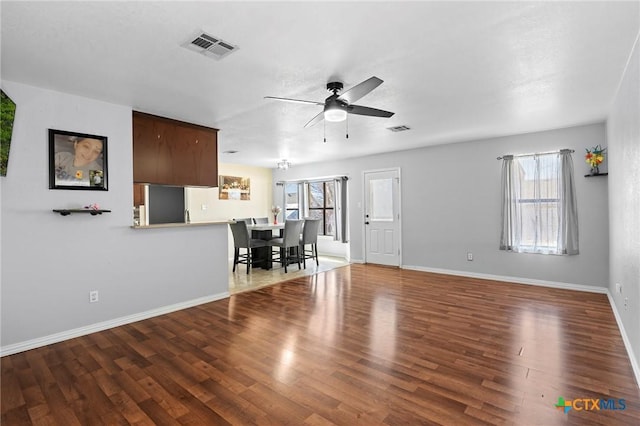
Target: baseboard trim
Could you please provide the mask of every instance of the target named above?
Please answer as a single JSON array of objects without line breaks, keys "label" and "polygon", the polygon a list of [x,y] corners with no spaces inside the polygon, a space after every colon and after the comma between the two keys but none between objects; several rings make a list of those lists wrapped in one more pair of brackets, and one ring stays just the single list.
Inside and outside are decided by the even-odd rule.
[{"label": "baseboard trim", "polygon": [[223,299],[229,297],[229,291],[221,293],[203,297],[158,308],[135,314],[106,321],[38,338],[18,343],[5,346],[0,348],[0,357],[6,356],[48,345],[100,331],[131,323],[199,305]]},{"label": "baseboard trim", "polygon": [[640,389],[640,365],[639,365],[631,344],[623,324],[622,319],[617,309],[617,307],[609,290],[607,288],[607,296],[616,320],[618,326],[623,339],[624,344],[627,351],[637,384]]},{"label": "baseboard trim", "polygon": [[520,277],[504,276],[480,273],[423,267],[419,266],[403,265],[402,268],[404,269],[450,275],[498,281],[532,285],[580,291],[596,293],[607,294],[608,292],[607,287],[598,287],[576,284],[524,278]]}]

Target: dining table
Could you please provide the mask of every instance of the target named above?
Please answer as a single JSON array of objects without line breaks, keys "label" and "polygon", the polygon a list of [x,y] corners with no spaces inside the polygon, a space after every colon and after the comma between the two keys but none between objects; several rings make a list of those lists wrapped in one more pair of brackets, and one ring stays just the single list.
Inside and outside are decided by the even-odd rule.
[{"label": "dining table", "polygon": [[284,228],[284,222],[281,222],[277,223],[254,224],[247,225],[249,230],[264,231],[283,230]]},{"label": "dining table", "polygon": [[[265,240],[263,241],[268,241],[275,237],[282,237],[284,227],[284,223],[270,223],[266,224],[256,224],[246,225],[251,234],[251,238]],[[271,246],[265,246],[252,249],[252,257],[254,265],[262,267],[264,269],[272,269],[272,261]],[[278,231],[277,235],[274,235],[274,231]]]}]

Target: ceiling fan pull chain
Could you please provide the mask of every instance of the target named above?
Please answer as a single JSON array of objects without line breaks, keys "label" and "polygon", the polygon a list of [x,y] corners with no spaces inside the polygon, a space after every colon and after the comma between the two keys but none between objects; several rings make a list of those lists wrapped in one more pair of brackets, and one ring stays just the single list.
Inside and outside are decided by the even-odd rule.
[{"label": "ceiling fan pull chain", "polygon": [[324,143],[326,143],[326,121],[324,121],[323,124],[323,133]]},{"label": "ceiling fan pull chain", "polygon": [[349,121],[348,114],[347,117],[345,121],[346,121],[346,139],[350,138],[349,137],[348,123]]}]

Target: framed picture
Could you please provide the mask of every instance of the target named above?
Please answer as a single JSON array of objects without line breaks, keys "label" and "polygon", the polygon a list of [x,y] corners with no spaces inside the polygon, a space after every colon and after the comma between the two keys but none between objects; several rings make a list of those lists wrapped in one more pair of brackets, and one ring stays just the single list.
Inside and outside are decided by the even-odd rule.
[{"label": "framed picture", "polygon": [[49,129],[49,189],[99,190],[108,190],[107,147],[107,137],[80,133]]},{"label": "framed picture", "polygon": [[219,199],[224,200],[250,200],[250,178],[219,175]]},{"label": "framed picture", "polygon": [[13,124],[16,110],[16,105],[13,101],[4,91],[0,89],[0,126],[2,130],[0,133],[0,176],[7,176],[7,171],[12,133]]}]

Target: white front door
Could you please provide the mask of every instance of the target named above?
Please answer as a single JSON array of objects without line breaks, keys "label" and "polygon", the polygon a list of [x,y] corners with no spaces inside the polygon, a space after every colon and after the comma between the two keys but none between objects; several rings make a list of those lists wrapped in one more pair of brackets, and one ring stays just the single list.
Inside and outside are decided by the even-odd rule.
[{"label": "white front door", "polygon": [[365,262],[393,266],[400,266],[400,205],[399,200],[400,188],[399,169],[394,169],[377,171],[364,172],[364,218],[365,240]]}]

